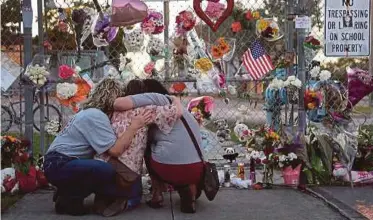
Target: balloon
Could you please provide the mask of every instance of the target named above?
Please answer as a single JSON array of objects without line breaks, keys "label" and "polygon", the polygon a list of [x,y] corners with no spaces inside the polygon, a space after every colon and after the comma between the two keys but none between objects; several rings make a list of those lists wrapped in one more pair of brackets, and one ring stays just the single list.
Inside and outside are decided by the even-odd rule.
[{"label": "balloon", "polygon": [[141,22],[147,17],[148,13],[148,9],[147,5],[143,2],[139,0],[113,0],[112,5],[111,26],[119,27],[120,26],[129,26]]},{"label": "balloon", "polygon": [[94,22],[93,21],[92,30],[93,42],[97,47],[108,46],[110,42],[114,40],[118,32],[119,28],[117,27],[111,27],[110,24],[110,16],[106,14],[102,14],[100,13],[96,18]]},{"label": "balloon", "polygon": [[232,14],[234,6],[234,0],[226,0],[227,2],[227,7],[223,13],[217,20],[215,23],[210,19],[202,9],[201,6],[201,0],[193,0],[193,7],[197,15],[215,32],[216,32],[222,23]]}]

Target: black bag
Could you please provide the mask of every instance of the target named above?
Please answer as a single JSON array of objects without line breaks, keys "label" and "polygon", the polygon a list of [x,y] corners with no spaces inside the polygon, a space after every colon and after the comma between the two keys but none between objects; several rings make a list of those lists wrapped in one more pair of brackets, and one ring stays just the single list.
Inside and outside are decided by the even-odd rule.
[{"label": "black bag", "polygon": [[220,186],[217,169],[215,163],[205,162],[201,151],[197,141],[192,131],[184,117],[181,117],[181,121],[182,121],[196,149],[201,160],[204,164],[204,170],[201,183],[201,187],[204,191],[207,198],[210,201],[214,200],[214,199],[217,194],[219,190]]}]

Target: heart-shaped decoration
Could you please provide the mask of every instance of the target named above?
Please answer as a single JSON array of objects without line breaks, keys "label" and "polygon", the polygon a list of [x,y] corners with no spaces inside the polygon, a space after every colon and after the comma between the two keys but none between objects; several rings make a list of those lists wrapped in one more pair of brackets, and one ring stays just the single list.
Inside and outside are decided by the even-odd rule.
[{"label": "heart-shaped decoration", "polygon": [[216,32],[222,23],[232,14],[234,6],[234,0],[226,0],[227,2],[227,7],[223,13],[217,20],[215,23],[209,18],[203,10],[202,11],[201,4],[202,0],[193,0],[193,7],[196,13],[213,31],[214,32]]}]

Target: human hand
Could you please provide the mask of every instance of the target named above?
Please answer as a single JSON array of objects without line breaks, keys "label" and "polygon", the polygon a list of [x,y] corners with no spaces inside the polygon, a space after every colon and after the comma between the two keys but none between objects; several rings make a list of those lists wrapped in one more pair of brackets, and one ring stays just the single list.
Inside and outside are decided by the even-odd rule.
[{"label": "human hand", "polygon": [[131,123],[131,127],[135,129],[139,129],[151,123],[152,121],[152,115],[151,110],[141,110],[139,114],[136,116],[132,117]]}]

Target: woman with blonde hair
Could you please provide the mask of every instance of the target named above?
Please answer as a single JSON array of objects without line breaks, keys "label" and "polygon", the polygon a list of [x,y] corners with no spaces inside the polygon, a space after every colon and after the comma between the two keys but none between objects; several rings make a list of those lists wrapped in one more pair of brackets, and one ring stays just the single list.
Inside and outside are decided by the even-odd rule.
[{"label": "woman with blonde hair", "polygon": [[86,213],[83,204],[84,199],[92,193],[121,199],[130,197],[129,192],[120,188],[116,183],[116,172],[112,165],[103,161],[93,159],[94,155],[108,154],[112,157],[119,157],[130,145],[137,131],[151,122],[152,116],[152,112],[147,110],[139,111],[137,115],[132,115],[130,125],[123,131],[116,134],[111,126],[110,119],[114,112],[113,105],[116,98],[122,96],[122,89],[120,84],[116,81],[112,79],[103,79],[96,87],[80,111],[76,114],[56,137],[50,146],[45,156],[44,167],[46,176],[49,182],[58,188],[55,198],[55,211],[60,214],[81,215]]}]

